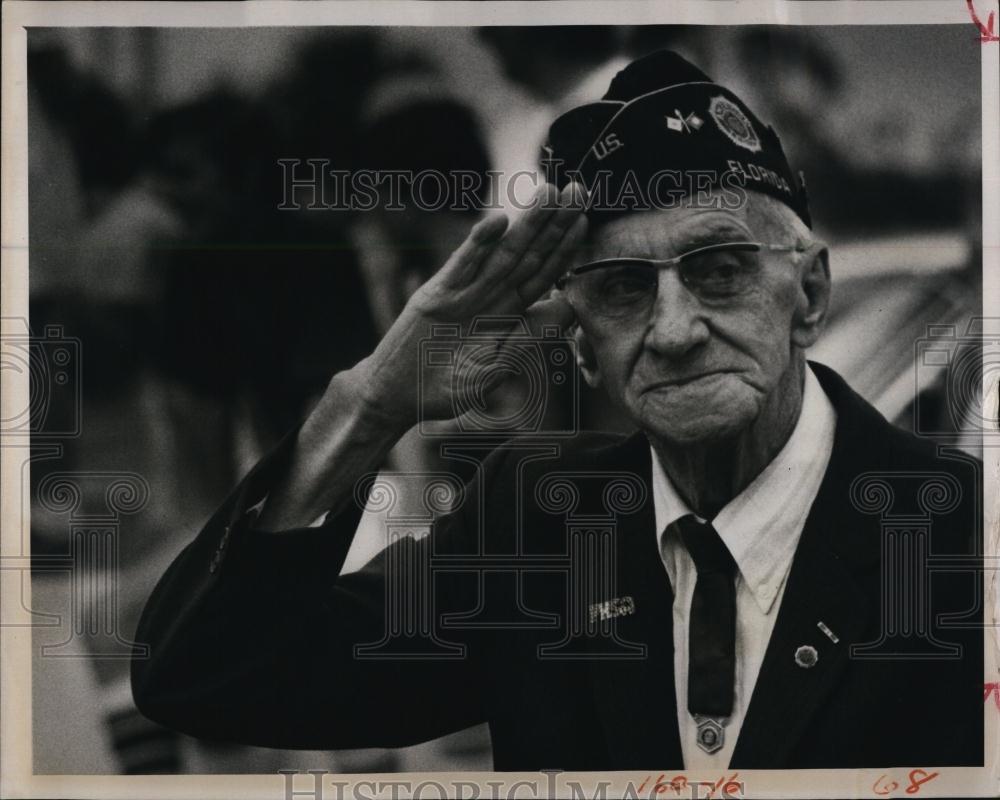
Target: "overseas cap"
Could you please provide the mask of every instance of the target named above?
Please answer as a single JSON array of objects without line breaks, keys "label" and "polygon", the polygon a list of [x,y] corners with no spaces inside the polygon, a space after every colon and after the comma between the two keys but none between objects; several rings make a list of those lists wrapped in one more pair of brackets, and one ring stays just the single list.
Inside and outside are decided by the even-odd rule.
[{"label": "overseas cap", "polygon": [[569,110],[552,123],[540,160],[548,180],[561,188],[574,179],[582,182],[592,194],[588,215],[597,223],[635,210],[680,206],[684,197],[714,189],[723,190],[722,203],[740,204],[744,188],[766,193],[789,206],[811,227],[804,182],[792,172],[776,132],[762,123],[740,99],[675,52],[662,50],[636,60],[616,75],[602,100]]}]

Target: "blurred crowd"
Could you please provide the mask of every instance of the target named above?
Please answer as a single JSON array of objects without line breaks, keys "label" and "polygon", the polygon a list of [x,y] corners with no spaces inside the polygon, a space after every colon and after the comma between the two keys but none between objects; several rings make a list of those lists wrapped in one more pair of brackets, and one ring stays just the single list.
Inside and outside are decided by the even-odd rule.
[{"label": "blurred crowd", "polygon": [[[412,31],[360,28],[299,34],[270,72],[251,81],[209,80],[188,95],[160,102],[138,101],[54,31],[30,32],[28,61],[29,145],[30,319],[35,334],[54,324],[81,342],[80,434],[33,453],[32,485],[54,472],[137,473],[151,487],[146,507],[119,520],[115,609],[126,643],[153,583],[245,471],[300,420],[335,371],[349,367],[370,351],[416,287],[439,267],[480,215],[481,209],[429,212],[418,209],[352,211],[279,210],[284,188],[278,159],[327,159],[334,169],[468,170],[481,174],[534,168],[547,124],[562,110],[602,94],[612,74],[631,58],[660,47],[673,46],[737,92],[781,133],[792,163],[805,171],[819,231],[835,243],[922,236],[957,244],[927,270],[941,278],[913,284],[897,315],[916,324],[951,319],[975,305],[979,204],[978,128],[960,113],[978,113],[978,90],[965,92],[972,106],[935,117],[903,91],[882,107],[857,100],[892,49],[849,57],[816,32],[746,27],[713,32],[666,26],[577,27]],[[145,722],[131,706],[124,658],[37,659],[35,666],[35,772],[262,772],[307,768],[344,772],[490,768],[488,732],[478,729],[405,750],[291,754],[189,739]],[[66,516],[32,503],[32,552],[39,559],[66,553],[70,528]],[[32,610],[72,618],[66,573],[38,571],[33,584]],[[437,443],[409,436],[392,455],[395,469],[441,469]],[[625,430],[626,425],[599,396],[583,394],[582,426]],[[378,519],[368,519],[350,563],[356,566],[380,545]],[[860,274],[852,297],[871,299],[870,280],[910,271],[911,264],[890,264],[877,275]],[[63,630],[38,629],[35,649],[66,639]],[[556,397],[547,413],[558,421],[573,398]],[[928,296],[951,298],[927,317]],[[165,57],[145,69],[170,71],[173,63]],[[518,403],[517,383],[500,402]],[[79,637],[77,656],[87,656],[87,637]],[[156,31],[136,34],[147,47]]]}]

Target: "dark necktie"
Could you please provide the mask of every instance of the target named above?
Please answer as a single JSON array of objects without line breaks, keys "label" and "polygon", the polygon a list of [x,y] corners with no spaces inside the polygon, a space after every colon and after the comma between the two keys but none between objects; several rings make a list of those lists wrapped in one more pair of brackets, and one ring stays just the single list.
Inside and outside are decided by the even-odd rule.
[{"label": "dark necktie", "polygon": [[691,514],[674,522],[682,541],[695,563],[697,574],[688,627],[689,633],[688,709],[691,714],[713,717],[728,717],[732,712],[734,700],[735,665],[736,601],[735,581],[736,565],[718,533],[709,522],[701,523]]}]

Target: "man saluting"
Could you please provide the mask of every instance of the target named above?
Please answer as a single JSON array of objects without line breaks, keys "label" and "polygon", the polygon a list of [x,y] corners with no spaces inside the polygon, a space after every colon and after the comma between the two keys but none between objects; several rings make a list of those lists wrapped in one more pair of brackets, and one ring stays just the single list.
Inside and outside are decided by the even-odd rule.
[{"label": "man saluting", "polygon": [[[161,579],[143,615],[137,638],[151,645],[151,659],[133,661],[134,699],[148,717],[190,734],[263,746],[321,749],[412,744],[485,721],[490,725],[496,769],[789,768],[975,765],[983,764],[981,599],[969,574],[887,580],[879,519],[851,490],[870,473],[931,477],[953,497],[926,508],[925,492],[893,500],[933,517],[929,547],[935,554],[971,555],[978,551],[976,465],[938,456],[933,447],[891,426],[831,370],[804,358],[824,326],[831,285],[827,248],[813,234],[804,188],[789,166],[777,136],[740,99],[674,53],[660,52],[634,62],[616,76],[604,97],[556,119],[547,143],[549,178],[534,207],[510,227],[502,216],[483,220],[435,275],[415,293],[375,351],[351,370],[333,376],[323,398],[298,430],[248,476]],[[480,316],[519,315],[572,330],[581,371],[590,385],[602,387],[639,429],[631,438],[579,433],[542,458],[520,459],[514,446],[500,446],[477,473],[460,508],[438,521],[429,537],[396,541],[359,572],[338,577],[361,512],[353,489],[420,418],[446,418],[465,404],[463,382],[443,379],[417,392],[421,343],[438,323],[467,326]],[[583,576],[535,569],[509,581],[474,566],[486,555],[507,566],[567,552],[567,518],[538,489],[553,475],[632,475],[640,488],[635,503],[618,507],[611,544],[588,566],[615,588],[612,597],[588,597]],[[429,598],[441,653],[424,659],[362,658],[355,648],[383,640],[389,613],[387,583],[401,580],[413,602]],[[899,634],[889,612],[895,590],[919,592],[928,624],[916,637]],[[554,624],[503,625],[513,607]],[[452,565],[431,577],[417,566],[432,560]],[[582,602],[598,624],[574,627]],[[950,613],[965,626],[942,627]]]}]

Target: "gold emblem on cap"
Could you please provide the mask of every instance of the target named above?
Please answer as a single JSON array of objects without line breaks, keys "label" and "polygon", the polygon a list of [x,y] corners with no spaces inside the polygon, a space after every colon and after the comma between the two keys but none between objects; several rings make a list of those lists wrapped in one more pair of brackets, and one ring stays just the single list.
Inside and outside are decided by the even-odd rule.
[{"label": "gold emblem on cap", "polygon": [[750,120],[740,108],[732,101],[722,96],[718,96],[711,99],[709,107],[709,113],[721,131],[734,143],[752,152],[758,152],[762,149],[760,141]]}]

